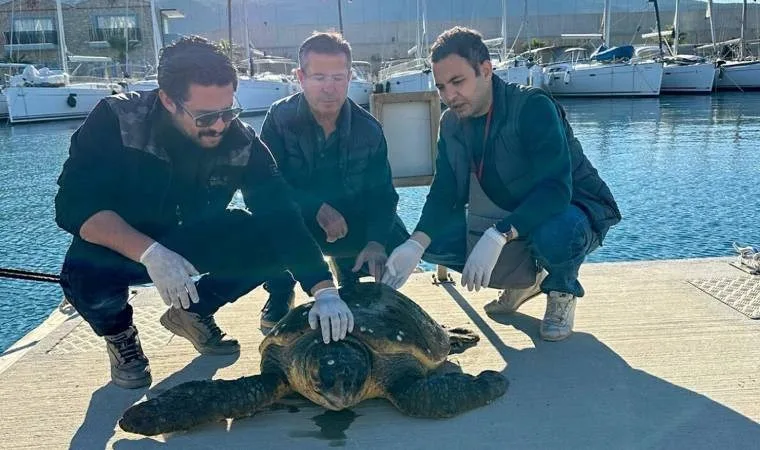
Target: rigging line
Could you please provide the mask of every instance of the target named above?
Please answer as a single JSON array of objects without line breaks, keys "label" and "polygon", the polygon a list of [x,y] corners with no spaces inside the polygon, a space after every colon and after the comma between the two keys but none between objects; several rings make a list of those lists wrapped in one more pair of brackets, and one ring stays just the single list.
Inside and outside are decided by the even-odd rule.
[{"label": "rigging line", "polygon": [[632,45],[634,40],[635,40],[640,31],[644,16],[645,13],[648,12],[646,9],[642,9],[640,12],[639,22],[636,27],[634,31],[633,35],[630,41],[629,40],[629,45]]}]

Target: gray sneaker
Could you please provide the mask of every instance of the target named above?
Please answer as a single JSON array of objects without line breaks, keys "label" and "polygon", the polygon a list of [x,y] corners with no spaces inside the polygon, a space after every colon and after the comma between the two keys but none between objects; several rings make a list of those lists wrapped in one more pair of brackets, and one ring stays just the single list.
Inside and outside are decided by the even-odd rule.
[{"label": "gray sneaker", "polygon": [[486,304],[484,308],[487,314],[511,314],[517,311],[520,306],[528,300],[541,293],[540,286],[547,275],[547,271],[542,271],[537,274],[534,284],[525,288],[507,289],[503,291],[497,299]]},{"label": "gray sneaker", "polygon": [[213,315],[205,317],[177,308],[170,308],[160,317],[160,323],[168,330],[177,335],[188,339],[200,354],[234,354],[240,352],[240,347],[238,341],[232,338],[225,338],[226,334],[222,332],[215,322]]},{"label": "gray sneaker", "polygon": [[130,326],[127,330],[117,334],[104,336],[107,346],[111,369],[111,377],[114,384],[123,388],[132,389],[148,386],[152,383],[151,371],[149,365],[148,360],[142,350],[137,330],[134,326]]},{"label": "gray sneaker", "polygon": [[542,338],[547,341],[559,341],[569,337],[572,332],[574,321],[574,314],[577,298],[571,294],[552,291],[547,296],[548,298],[546,311],[540,327],[540,334]]}]

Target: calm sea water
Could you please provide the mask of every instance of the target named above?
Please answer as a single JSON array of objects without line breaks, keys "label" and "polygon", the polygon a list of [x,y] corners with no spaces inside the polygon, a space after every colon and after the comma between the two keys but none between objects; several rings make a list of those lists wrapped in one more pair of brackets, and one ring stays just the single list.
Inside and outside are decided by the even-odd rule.
[{"label": "calm sea water", "polygon": [[[732,240],[760,244],[760,151],[760,94],[725,93],[711,96],[689,96],[634,99],[563,100],[575,131],[589,157],[614,192],[625,219],[609,233],[604,246],[589,257],[591,262],[683,258],[730,255]],[[0,266],[52,273],[58,273],[70,237],[55,226],[53,206],[57,177],[66,156],[70,136],[80,123],[70,122],[9,126],[0,124]],[[0,279],[0,352],[40,323],[61,300],[60,288],[55,284]],[[400,213],[410,230],[417,222],[428,188],[400,189]],[[255,117],[247,120],[258,129],[263,118]]]}]

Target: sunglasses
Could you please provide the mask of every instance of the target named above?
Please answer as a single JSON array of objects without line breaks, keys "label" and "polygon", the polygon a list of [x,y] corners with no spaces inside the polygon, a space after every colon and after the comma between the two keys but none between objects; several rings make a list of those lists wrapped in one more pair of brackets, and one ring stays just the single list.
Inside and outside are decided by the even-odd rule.
[{"label": "sunglasses", "polygon": [[197,127],[202,128],[206,128],[212,126],[220,119],[226,124],[239,117],[243,110],[241,107],[233,107],[215,111],[200,114],[196,116],[190,111],[179,101],[174,102],[184,111],[193,118]]}]

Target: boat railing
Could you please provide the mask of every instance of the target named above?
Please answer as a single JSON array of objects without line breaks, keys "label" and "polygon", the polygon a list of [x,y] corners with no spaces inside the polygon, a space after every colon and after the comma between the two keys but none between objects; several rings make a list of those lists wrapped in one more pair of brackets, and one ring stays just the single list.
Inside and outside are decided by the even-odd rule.
[{"label": "boat railing", "polygon": [[413,60],[396,64],[394,64],[379,71],[379,79],[384,80],[389,78],[393,75],[405,72],[428,69],[429,67],[425,59],[415,59]]}]

